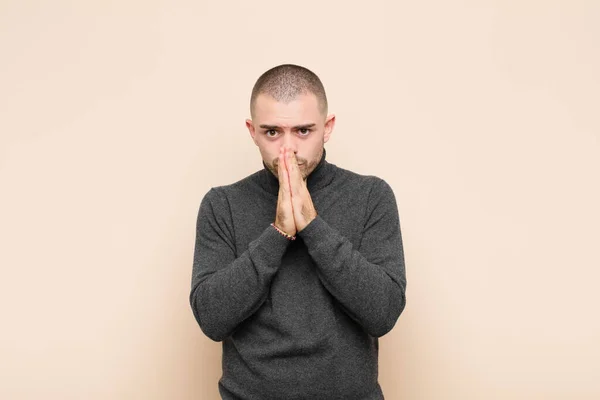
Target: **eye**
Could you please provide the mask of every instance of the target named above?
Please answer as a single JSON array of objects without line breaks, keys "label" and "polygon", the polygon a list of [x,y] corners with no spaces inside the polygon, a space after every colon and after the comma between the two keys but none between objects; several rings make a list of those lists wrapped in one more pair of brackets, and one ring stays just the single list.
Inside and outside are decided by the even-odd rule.
[{"label": "eye", "polygon": [[[269,137],[274,137],[277,133],[277,131],[273,129],[272,129],[265,131],[266,136]],[[272,136],[271,134],[272,132]]]},{"label": "eye", "polygon": [[306,128],[302,128],[298,130],[302,137],[303,136],[307,136],[311,131],[310,129]]}]

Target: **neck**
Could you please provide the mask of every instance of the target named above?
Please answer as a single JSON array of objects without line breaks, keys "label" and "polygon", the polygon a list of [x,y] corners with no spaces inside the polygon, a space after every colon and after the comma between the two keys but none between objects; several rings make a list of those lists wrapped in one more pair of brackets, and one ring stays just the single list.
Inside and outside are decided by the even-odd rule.
[{"label": "neck", "polygon": [[[326,151],[323,147],[323,153],[321,158],[314,170],[310,173],[306,179],[307,187],[311,193],[329,184],[332,180],[335,173],[335,165],[331,164],[326,161]],[[261,183],[268,192],[277,195],[279,190],[279,179],[271,172],[263,161],[263,169],[261,172]]]}]

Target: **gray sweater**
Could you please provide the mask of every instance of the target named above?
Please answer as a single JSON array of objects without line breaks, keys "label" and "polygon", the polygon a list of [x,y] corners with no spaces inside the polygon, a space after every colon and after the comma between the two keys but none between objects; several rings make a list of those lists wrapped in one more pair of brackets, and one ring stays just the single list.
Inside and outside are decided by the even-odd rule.
[{"label": "gray sweater", "polygon": [[289,241],[270,225],[275,219],[279,181],[263,164],[263,169],[235,183],[210,189],[201,202],[197,220],[190,303],[194,315],[202,331],[212,340],[222,341],[223,353],[222,364],[223,374],[218,384],[222,399],[265,400],[325,399],[362,400],[384,399],[378,380],[378,338],[391,330],[405,306],[406,277],[398,211],[393,191],[385,181],[377,177],[360,175],[327,162],[325,151],[320,163],[307,179],[307,185],[318,214],[298,235],[296,241]]}]

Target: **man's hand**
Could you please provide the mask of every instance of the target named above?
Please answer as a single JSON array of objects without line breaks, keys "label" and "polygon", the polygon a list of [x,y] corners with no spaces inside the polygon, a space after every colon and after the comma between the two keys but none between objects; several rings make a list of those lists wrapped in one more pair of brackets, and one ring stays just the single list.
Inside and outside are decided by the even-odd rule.
[{"label": "man's hand", "polygon": [[289,235],[295,236],[297,232],[292,205],[292,197],[288,171],[286,167],[286,155],[285,150],[282,146],[280,150],[278,164],[279,191],[278,198],[275,225]]},{"label": "man's hand", "polygon": [[303,178],[294,152],[287,150],[285,160],[290,188],[293,216],[297,232],[302,231],[317,215],[317,213],[308,190],[306,182]]}]

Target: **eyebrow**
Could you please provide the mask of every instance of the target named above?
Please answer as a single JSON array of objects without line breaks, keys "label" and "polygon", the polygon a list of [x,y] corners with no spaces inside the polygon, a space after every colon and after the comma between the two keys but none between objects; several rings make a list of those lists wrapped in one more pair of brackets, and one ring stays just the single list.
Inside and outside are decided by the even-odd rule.
[{"label": "eyebrow", "polygon": [[[308,124],[298,125],[293,127],[292,129],[307,129],[315,127],[317,125],[314,123],[310,123]],[[275,125],[270,125],[262,124],[258,127],[265,129],[271,130],[271,129],[275,130],[280,128],[279,126]]]}]

